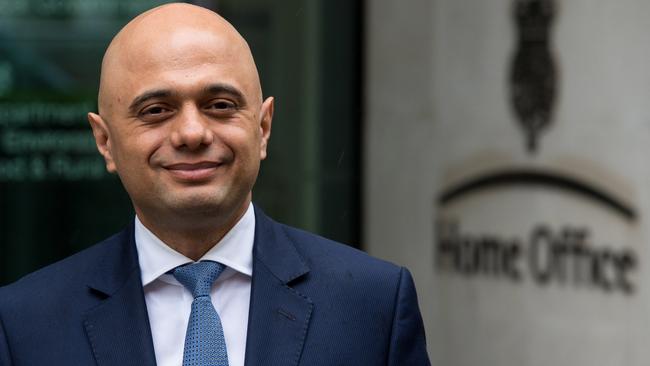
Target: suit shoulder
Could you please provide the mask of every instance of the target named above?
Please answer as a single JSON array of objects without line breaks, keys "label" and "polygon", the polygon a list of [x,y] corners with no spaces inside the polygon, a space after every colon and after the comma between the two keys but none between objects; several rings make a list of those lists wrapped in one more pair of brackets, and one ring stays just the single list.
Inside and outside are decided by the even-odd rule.
[{"label": "suit shoulder", "polygon": [[121,236],[126,234],[123,231],[59,261],[48,265],[29,274],[10,284],[0,288],[0,299],[6,299],[18,301],[25,296],[32,296],[38,293],[54,294],[66,287],[84,281],[89,273],[99,267],[104,260],[118,250],[121,243]]},{"label": "suit shoulder", "polygon": [[365,252],[342,243],[337,242],[303,230],[280,224],[289,239],[293,242],[297,249],[309,263],[310,267],[315,267],[338,268],[347,271],[357,271],[369,274],[399,275],[402,267],[390,262],[380,259],[374,257]]}]

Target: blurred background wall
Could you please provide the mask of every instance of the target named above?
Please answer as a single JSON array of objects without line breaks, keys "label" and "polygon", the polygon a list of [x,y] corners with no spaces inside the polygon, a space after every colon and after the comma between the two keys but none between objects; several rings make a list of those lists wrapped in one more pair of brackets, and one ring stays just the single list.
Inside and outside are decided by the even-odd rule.
[{"label": "blurred background wall", "polygon": [[406,1],[368,0],[366,15],[366,117],[363,132],[363,215],[365,248],[372,254],[406,265],[414,272],[427,329],[430,354],[437,365],[646,365],[649,359],[650,321],[647,266],[649,237],[650,167],[647,157],[650,144],[650,42],[649,3],[635,0],[607,1],[466,0]]},{"label": "blurred background wall", "polygon": [[[249,41],[259,68],[265,94],[277,97],[270,152],[254,192],[254,200],[275,219],[344,242],[411,269],[415,276],[433,365],[645,365],[650,358],[650,302],[647,277],[650,195],[650,102],[650,42],[650,6],[643,1],[459,0],[291,0],[272,2],[257,0],[209,0],[193,2],[218,11],[235,25]],[[102,54],[115,32],[140,11],[167,1],[147,0],[0,0],[0,285],[86,247],[120,229],[134,218],[130,203],[117,178],[106,174],[86,121],[86,112],[94,110]]]}]

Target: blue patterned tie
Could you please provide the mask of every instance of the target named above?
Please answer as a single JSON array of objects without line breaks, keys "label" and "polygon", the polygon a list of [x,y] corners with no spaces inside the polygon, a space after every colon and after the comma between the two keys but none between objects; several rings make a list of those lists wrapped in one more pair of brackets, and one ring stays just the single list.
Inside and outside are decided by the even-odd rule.
[{"label": "blue patterned tie", "polygon": [[213,305],[210,296],[210,292],[212,285],[225,268],[222,264],[209,261],[203,261],[179,267],[173,270],[173,276],[186,288],[192,293],[194,298],[192,305],[185,341],[183,359],[183,366],[228,366],[228,361],[226,345],[220,318]]}]

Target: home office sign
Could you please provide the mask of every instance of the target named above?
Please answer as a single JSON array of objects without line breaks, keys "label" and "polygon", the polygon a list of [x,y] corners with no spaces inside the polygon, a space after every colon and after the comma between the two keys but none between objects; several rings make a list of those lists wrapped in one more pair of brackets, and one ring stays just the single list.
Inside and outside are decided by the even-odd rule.
[{"label": "home office sign", "polygon": [[[594,158],[598,152],[607,154],[607,145],[595,147],[589,142],[587,129],[573,129],[578,142],[582,133],[586,138],[582,142],[566,147],[562,158],[547,158],[553,151],[542,154],[540,135],[556,123],[553,119],[559,87],[563,83],[558,72],[560,63],[555,55],[551,31],[557,15],[558,4],[552,0],[514,0],[511,5],[515,33],[509,68],[508,85],[511,114],[523,131],[526,155],[516,154],[506,157],[486,152],[476,154],[475,162],[453,166],[456,177],[448,177],[438,193],[436,205],[435,240],[435,266],[438,271],[470,277],[482,277],[516,283],[529,282],[539,286],[561,286],[573,289],[625,295],[633,295],[638,286],[636,278],[640,265],[636,232],[639,213],[632,203],[631,183]],[[472,145],[472,149],[490,151],[497,149]],[[585,115],[584,126],[594,129]],[[614,135],[617,124],[607,125]],[[578,122],[564,120],[565,124]]]},{"label": "home office sign", "polygon": [[[650,364],[650,274],[647,267],[650,256],[650,79],[650,47],[644,47],[650,33],[650,3],[627,0],[600,3],[544,0],[463,1],[440,0],[435,10],[437,26],[432,32],[431,130],[419,133],[430,139],[417,150],[408,147],[392,149],[403,161],[412,162],[412,169],[395,168],[393,183],[407,199],[398,212],[387,205],[384,235],[390,237],[387,247],[403,236],[426,246],[417,258],[418,290],[428,285],[422,297],[435,364],[464,366],[479,365],[519,366],[564,365],[604,365],[641,366]],[[389,216],[410,209],[416,213],[407,219]],[[404,225],[399,235],[391,235],[392,223]],[[424,172],[419,179],[411,178],[417,170]],[[386,162],[400,161],[389,155]],[[412,190],[401,187],[408,182]]]},{"label": "home office sign", "polygon": [[605,237],[598,227],[612,227],[613,221],[618,223],[616,232],[625,231],[625,227],[634,225],[638,214],[634,208],[614,193],[569,173],[547,169],[517,168],[491,170],[451,184],[444,189],[438,198],[439,216],[436,223],[435,266],[440,272],[461,275],[468,278],[481,277],[517,283],[527,281],[539,286],[559,286],[579,290],[631,295],[635,292],[639,259],[634,247],[621,242],[625,238]]}]

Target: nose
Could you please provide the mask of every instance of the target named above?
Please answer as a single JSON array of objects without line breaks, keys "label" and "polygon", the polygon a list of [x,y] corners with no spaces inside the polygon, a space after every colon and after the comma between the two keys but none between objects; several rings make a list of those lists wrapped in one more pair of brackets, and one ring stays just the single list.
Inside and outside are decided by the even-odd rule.
[{"label": "nose", "polygon": [[172,130],[170,137],[172,145],[176,148],[181,149],[195,150],[213,143],[214,135],[208,125],[209,121],[206,121],[199,111],[195,108],[186,108],[176,119],[173,123]]}]

